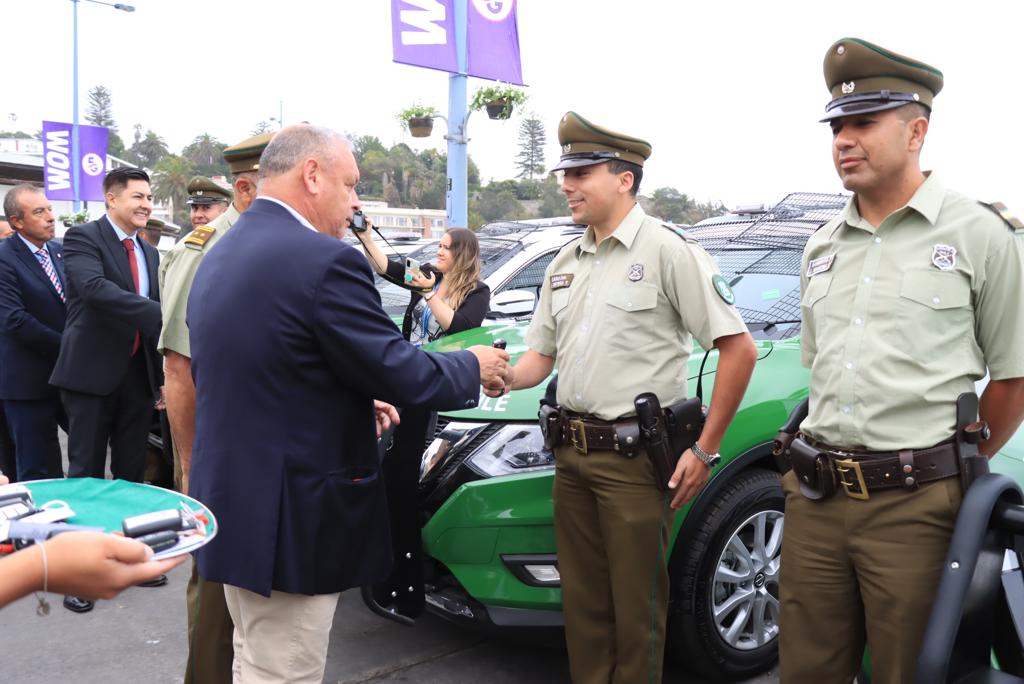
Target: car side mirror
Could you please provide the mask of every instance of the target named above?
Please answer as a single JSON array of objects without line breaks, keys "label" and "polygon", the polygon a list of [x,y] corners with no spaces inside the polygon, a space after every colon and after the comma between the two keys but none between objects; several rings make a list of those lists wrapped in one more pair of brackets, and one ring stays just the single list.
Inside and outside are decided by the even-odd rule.
[{"label": "car side mirror", "polygon": [[537,296],[530,290],[507,290],[494,295],[490,301],[490,310],[487,317],[496,318],[510,318],[532,314],[537,304]]}]

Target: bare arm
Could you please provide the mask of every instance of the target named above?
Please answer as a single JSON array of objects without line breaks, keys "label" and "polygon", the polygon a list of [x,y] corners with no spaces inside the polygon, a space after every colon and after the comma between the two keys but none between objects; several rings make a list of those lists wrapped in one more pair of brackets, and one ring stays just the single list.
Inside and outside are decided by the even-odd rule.
[{"label": "bare arm", "polygon": [[522,355],[511,369],[512,377],[507,389],[512,390],[534,387],[547,378],[554,368],[555,358],[541,354],[533,350],[529,350]]},{"label": "bare arm", "polygon": [[998,452],[1015,433],[1024,419],[1024,377],[990,381],[980,399],[980,418],[988,423],[991,433],[990,439],[979,444],[980,453],[990,456]]},{"label": "bare arm", "polygon": [[[720,352],[716,373],[716,379],[706,424],[698,441],[699,447],[709,454],[718,452],[722,439],[742,400],[757,359],[757,351],[748,332],[717,338],[714,345]],[[676,469],[669,483],[670,488],[677,490],[670,504],[674,508],[681,508],[697,493],[707,480],[709,469],[689,448],[679,459]]]},{"label": "bare arm", "polygon": [[386,256],[372,238],[369,227],[366,231],[354,233],[362,245],[369,261],[375,271],[382,274],[386,272],[388,260]]},{"label": "bare arm", "polygon": [[195,430],[195,414],[196,392],[191,373],[190,358],[168,349],[165,353],[165,379],[164,392],[168,417],[174,444],[180,460],[182,472],[182,490],[188,492],[188,475],[191,461],[192,447]]}]

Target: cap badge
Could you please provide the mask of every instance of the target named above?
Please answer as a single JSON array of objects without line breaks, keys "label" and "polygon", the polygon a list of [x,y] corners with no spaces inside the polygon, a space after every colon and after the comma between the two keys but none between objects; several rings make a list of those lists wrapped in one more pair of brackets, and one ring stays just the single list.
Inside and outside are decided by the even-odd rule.
[{"label": "cap badge", "polygon": [[919,94],[915,93],[913,95],[913,100],[914,98],[915,102],[920,100],[920,98]]},{"label": "cap badge", "polygon": [[932,260],[933,265],[943,271],[954,270],[956,263],[956,257],[957,251],[955,247],[948,245],[940,244],[936,244],[933,249]]},{"label": "cap badge", "polygon": [[562,150],[563,154],[569,153],[571,149],[571,144],[566,144],[562,146]]},{"label": "cap badge", "polygon": [[641,281],[644,275],[644,268],[643,264],[638,263],[630,265],[627,276],[629,280],[634,282]]},{"label": "cap badge", "polygon": [[854,92],[855,88],[855,82],[851,81],[842,83],[842,90],[843,94],[849,94]]}]

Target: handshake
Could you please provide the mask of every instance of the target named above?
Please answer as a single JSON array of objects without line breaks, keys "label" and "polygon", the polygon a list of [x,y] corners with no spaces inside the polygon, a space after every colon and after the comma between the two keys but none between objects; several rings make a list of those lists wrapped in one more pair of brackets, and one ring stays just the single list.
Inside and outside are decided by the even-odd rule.
[{"label": "handshake", "polygon": [[476,356],[479,363],[480,373],[480,381],[486,395],[494,397],[499,396],[505,392],[507,383],[511,382],[511,368],[508,363],[509,355],[505,349],[476,345],[467,349]]}]

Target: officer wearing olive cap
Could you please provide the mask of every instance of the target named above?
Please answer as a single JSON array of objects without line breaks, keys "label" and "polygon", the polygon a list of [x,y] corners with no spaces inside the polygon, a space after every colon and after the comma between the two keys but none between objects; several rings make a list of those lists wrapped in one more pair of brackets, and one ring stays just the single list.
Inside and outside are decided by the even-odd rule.
[{"label": "officer wearing olive cap", "polygon": [[[828,49],[823,67],[832,98],[823,120],[833,128],[833,162],[846,189],[855,193],[842,213],[811,236],[802,258],[802,357],[811,374],[809,414],[789,455],[794,469],[784,477],[786,524],[781,563],[780,681],[848,684],[857,673],[866,642],[872,662],[873,682],[912,682],[922,639],[962,495],[956,446],[958,395],[970,392],[987,371],[991,379],[981,399],[980,415],[992,433],[979,447],[982,454],[993,455],[1016,430],[1024,416],[1024,358],[1019,347],[1024,331],[1024,226],[999,205],[984,205],[942,186],[937,174],[920,170],[920,153],[929,129],[933,99],[943,86],[943,74],[931,66],[856,38],[842,38]],[[824,477],[805,467],[821,454],[828,465]]]},{"label": "officer wearing olive cap", "polygon": [[233,198],[232,191],[219,185],[209,178],[198,176],[191,179],[187,187],[189,198],[187,202],[190,208],[190,218],[193,228],[203,225],[207,225],[226,211]]},{"label": "officer wearing olive cap", "polygon": [[[557,361],[559,371],[557,398],[564,425],[573,424],[576,436],[557,448],[554,493],[556,541],[572,679],[575,683],[660,682],[668,596],[667,549],[673,509],[684,505],[703,485],[717,461],[719,443],[741,399],[756,359],[754,345],[713,260],[698,244],[676,228],[647,216],[635,199],[651,146],[646,141],[603,128],[570,111],[559,124],[561,186],[575,222],[588,225],[583,237],[566,245],[549,266],[526,341],[530,347],[513,369],[508,390],[534,386],[548,377]],[[710,417],[698,444],[681,455],[666,492],[659,489],[649,457],[642,451],[632,459],[610,446],[615,429],[636,429],[634,397],[653,391],[665,406],[685,398],[688,359],[694,337],[705,350],[715,346],[721,351]]]},{"label": "officer wearing olive cap", "polygon": [[147,222],[146,226],[140,232],[145,240],[154,247],[158,247],[165,223],[164,221],[151,217]]},{"label": "officer wearing olive cap", "polygon": [[[164,355],[166,405],[173,438],[176,484],[182,492],[188,492],[188,478],[195,427],[195,389],[191,374],[191,353],[186,316],[186,306],[193,280],[202,258],[233,225],[256,197],[256,177],[261,153],[273,137],[274,133],[265,133],[247,139],[224,150],[223,155],[233,175],[233,194],[206,179],[194,179],[190,186],[191,200],[216,196],[231,198],[231,204],[209,224],[198,226],[171,250],[161,263],[160,274],[163,323],[157,349]],[[224,600],[223,585],[198,578],[194,562],[187,589],[189,645],[185,682],[230,681],[233,655],[232,642],[233,625]],[[217,190],[210,189],[207,184],[215,186]]]}]

